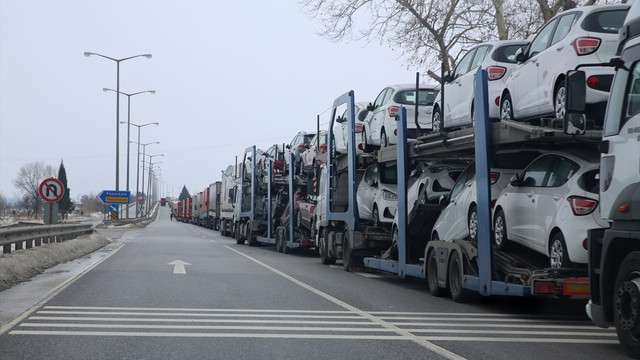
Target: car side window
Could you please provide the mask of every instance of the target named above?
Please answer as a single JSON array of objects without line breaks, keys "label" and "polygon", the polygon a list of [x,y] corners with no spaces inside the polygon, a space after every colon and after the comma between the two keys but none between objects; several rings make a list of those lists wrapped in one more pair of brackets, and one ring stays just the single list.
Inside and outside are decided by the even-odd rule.
[{"label": "car side window", "polygon": [[557,187],[561,186],[567,182],[577,171],[579,169],[579,165],[574,162],[573,161],[563,157],[561,157],[554,165],[553,170],[549,172],[549,176],[546,187]]},{"label": "car side window", "polygon": [[544,186],[547,173],[551,166],[554,159],[553,155],[540,157],[530,164],[522,175],[521,178],[523,186],[530,187],[539,187]]},{"label": "car side window", "polygon": [[376,108],[384,104],[384,100],[386,96],[387,92],[391,89],[386,89],[382,90],[376,99],[374,103],[374,107],[376,107]]},{"label": "car side window", "polygon": [[549,45],[549,43],[555,27],[559,19],[555,19],[550,22],[540,31],[531,44],[528,56],[529,58],[534,56],[546,49]]},{"label": "car side window", "polygon": [[469,69],[472,70],[477,68],[482,62],[486,56],[490,48],[490,46],[482,46],[478,48],[477,49],[473,61]]},{"label": "car side window", "polygon": [[475,176],[475,164],[473,163],[468,166],[458,178],[451,191],[450,195],[450,199],[454,198],[461,192],[465,185],[469,180]]},{"label": "car side window", "polygon": [[558,43],[561,40],[565,38],[571,29],[575,20],[577,15],[576,13],[572,13],[561,17],[559,21],[553,36],[551,43],[551,45]]},{"label": "car side window", "polygon": [[472,61],[474,54],[475,56],[476,49],[473,49],[466,54],[455,68],[453,78],[455,79],[465,74],[469,71],[469,67]]}]

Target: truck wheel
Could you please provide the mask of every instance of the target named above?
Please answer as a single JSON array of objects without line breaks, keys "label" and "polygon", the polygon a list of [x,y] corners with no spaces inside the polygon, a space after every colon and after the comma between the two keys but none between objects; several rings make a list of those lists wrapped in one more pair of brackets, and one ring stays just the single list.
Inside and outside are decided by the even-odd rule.
[{"label": "truck wheel", "polygon": [[282,251],[282,242],[281,229],[277,229],[276,232],[276,251],[279,253],[283,252]]},{"label": "truck wheel", "polygon": [[240,230],[240,226],[236,225],[235,228],[235,234],[236,242],[239,246],[240,245],[244,244],[245,241],[244,240],[241,236]]},{"label": "truck wheel", "polygon": [[438,297],[443,295],[444,289],[440,288],[438,284],[438,278],[437,259],[435,250],[432,249],[429,253],[427,259],[427,267],[426,265],[427,270],[426,274],[427,278],[427,282],[430,293],[434,296]]},{"label": "truck wheel", "polygon": [[288,231],[283,229],[281,239],[282,237],[282,252],[285,254],[289,254],[291,253],[291,249],[287,247],[288,237]]},{"label": "truck wheel", "polygon": [[320,257],[322,264],[327,265],[333,264],[335,263],[335,259],[329,256],[328,247],[328,242],[327,233],[326,229],[321,229],[321,230],[318,241],[318,246],[320,254]]},{"label": "truck wheel", "polygon": [[627,255],[623,261],[619,269],[615,284],[614,303],[614,321],[619,341],[635,357],[640,357],[640,251],[634,251]]},{"label": "truck wheel", "polygon": [[342,255],[343,261],[343,267],[345,271],[350,271],[350,266],[351,268],[353,260],[352,258],[350,244],[350,240],[348,235],[348,231],[344,231],[343,242],[343,251]]},{"label": "truck wheel", "polygon": [[498,209],[495,217],[494,228],[495,235],[494,238],[495,250],[505,250],[507,247],[507,234],[505,217],[504,213],[502,209]]},{"label": "truck wheel", "polygon": [[557,232],[553,236],[549,246],[549,251],[550,267],[558,269],[561,268],[570,268],[572,265],[569,259],[568,252],[564,237],[561,232]]},{"label": "truck wheel", "polygon": [[449,281],[448,281],[450,292],[451,297],[455,302],[460,303],[464,303],[468,299],[470,295],[469,290],[464,288],[464,264],[458,252],[454,251],[451,255],[449,263],[448,270]]}]

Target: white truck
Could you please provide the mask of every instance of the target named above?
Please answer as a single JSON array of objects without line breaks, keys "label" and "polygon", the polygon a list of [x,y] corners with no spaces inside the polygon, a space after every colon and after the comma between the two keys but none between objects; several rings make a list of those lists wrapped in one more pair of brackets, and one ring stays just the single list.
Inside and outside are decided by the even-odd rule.
[{"label": "white truck", "polygon": [[232,236],[233,225],[234,205],[233,196],[238,184],[239,176],[236,165],[229,165],[222,173],[220,188],[220,205],[219,226],[218,228],[223,236]]},{"label": "white truck", "polygon": [[[608,63],[617,69],[608,101],[602,140],[599,146],[601,152],[600,191],[600,215],[611,223],[610,228],[589,231],[589,271],[591,299],[587,306],[587,312],[595,324],[601,327],[615,326],[619,340],[634,357],[640,357],[640,1],[636,1],[630,10],[624,25],[620,30],[619,56]],[[565,118],[565,131],[570,134],[578,135],[585,132],[586,124],[584,113],[585,87],[588,83],[583,72],[577,71],[570,75],[567,99],[567,114]]]}]

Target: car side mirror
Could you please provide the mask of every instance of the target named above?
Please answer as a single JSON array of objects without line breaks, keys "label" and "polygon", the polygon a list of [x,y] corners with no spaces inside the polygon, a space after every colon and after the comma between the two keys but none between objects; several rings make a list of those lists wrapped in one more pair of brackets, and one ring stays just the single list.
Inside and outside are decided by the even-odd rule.
[{"label": "car side mirror", "polygon": [[452,81],[453,79],[453,77],[450,71],[447,71],[442,80],[443,80],[444,83],[448,83]]},{"label": "car side mirror", "polygon": [[449,200],[447,195],[441,195],[439,198],[439,203],[441,206],[445,206],[448,202]]},{"label": "car side mirror", "polygon": [[290,149],[291,148],[290,144],[288,144],[284,147],[287,149]]},{"label": "car side mirror", "polygon": [[585,113],[586,107],[586,76],[584,71],[568,71],[565,82],[566,96],[564,123],[564,133],[570,135],[583,135],[586,131],[586,117]]},{"label": "car side mirror", "polygon": [[373,111],[375,108],[373,104],[371,103],[369,103],[367,107],[367,111]]},{"label": "car side mirror", "polygon": [[521,186],[522,182],[518,175],[513,175],[510,181],[510,185],[516,187]]},{"label": "car side mirror", "polygon": [[338,123],[342,123],[346,122],[346,118],[341,116],[339,116],[336,118],[336,122]]}]

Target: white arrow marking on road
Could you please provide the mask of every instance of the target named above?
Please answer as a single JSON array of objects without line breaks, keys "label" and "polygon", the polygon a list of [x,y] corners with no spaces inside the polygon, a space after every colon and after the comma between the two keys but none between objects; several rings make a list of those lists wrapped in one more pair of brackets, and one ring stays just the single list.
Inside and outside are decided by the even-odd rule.
[{"label": "white arrow marking on road", "polygon": [[167,264],[169,265],[174,265],[173,274],[186,274],[185,264],[191,266],[191,264],[180,260],[177,260],[169,263]]}]

